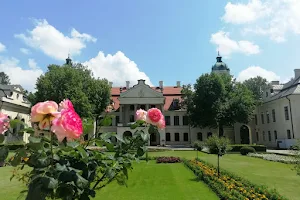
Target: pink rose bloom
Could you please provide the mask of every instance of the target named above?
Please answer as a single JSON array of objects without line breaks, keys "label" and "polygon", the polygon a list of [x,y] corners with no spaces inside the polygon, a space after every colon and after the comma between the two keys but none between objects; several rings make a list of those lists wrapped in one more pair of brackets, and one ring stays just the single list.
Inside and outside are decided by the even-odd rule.
[{"label": "pink rose bloom", "polygon": [[157,124],[157,128],[162,130],[163,129],[165,128],[165,120],[163,116],[162,118]]},{"label": "pink rose bloom", "polygon": [[59,111],[61,111],[63,109],[68,109],[75,110],[74,107],[72,103],[69,99],[64,99],[66,100],[61,101],[59,105]]},{"label": "pink rose bloom", "polygon": [[8,115],[1,113],[0,114],[0,134],[4,134],[8,129],[10,125]]},{"label": "pink rose bloom", "polygon": [[61,116],[57,118],[55,118],[52,122],[51,130],[57,137],[60,142],[66,137],[68,141],[79,138],[83,132],[82,120],[79,116],[74,110],[70,109],[63,109],[61,112]]},{"label": "pink rose bloom", "polygon": [[145,120],[149,123],[154,125],[160,121],[163,117],[163,115],[161,111],[157,108],[152,108],[148,110],[147,115],[147,120]]},{"label": "pink rose bloom", "polygon": [[136,111],[136,120],[141,120],[146,121],[147,116],[147,112],[145,110],[141,109],[140,109]]},{"label": "pink rose bloom", "polygon": [[43,102],[40,102],[35,105],[31,108],[31,122],[39,122],[39,127],[41,130],[49,128],[52,120],[60,115],[60,112],[58,112],[58,106],[56,102],[52,101],[47,101]]}]

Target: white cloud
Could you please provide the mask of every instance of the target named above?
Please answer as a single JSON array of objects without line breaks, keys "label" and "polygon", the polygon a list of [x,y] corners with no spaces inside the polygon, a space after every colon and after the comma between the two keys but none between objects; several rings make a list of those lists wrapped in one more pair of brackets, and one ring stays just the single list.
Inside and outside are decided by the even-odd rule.
[{"label": "white cloud", "polygon": [[140,71],[138,67],[135,62],[130,60],[129,58],[125,56],[123,52],[119,51],[115,55],[108,54],[105,56],[103,52],[99,52],[97,56],[83,63],[85,65],[89,67],[92,71],[95,77],[105,78],[112,82],[114,86],[126,86],[126,81],[130,81],[130,86],[137,84],[137,79],[144,79],[147,84],[152,86],[150,79],[144,72]]},{"label": "white cloud", "polygon": [[29,59],[27,64],[32,66],[31,67],[35,65],[36,68],[26,69],[21,68],[19,65],[19,61],[15,58],[0,58],[0,71],[4,72],[8,75],[10,79],[12,84],[20,84],[23,88],[28,90],[30,91],[34,91],[35,84],[37,79],[43,72],[41,69],[36,66],[36,64],[33,59]]},{"label": "white cloud", "polygon": [[33,59],[28,59],[28,64],[29,68],[34,69],[38,69],[39,67],[37,65],[36,61]]},{"label": "white cloud", "polygon": [[242,71],[238,74],[237,81],[243,82],[244,81],[250,78],[254,78],[255,77],[260,76],[267,79],[268,82],[274,81],[278,81],[280,80],[280,76],[279,76],[275,73],[271,71],[269,71],[259,66],[251,66]]},{"label": "white cloud", "polygon": [[2,52],[6,50],[6,46],[0,42],[0,52]]},{"label": "white cloud", "polygon": [[229,36],[229,34],[228,32],[220,31],[219,32],[212,34],[210,39],[211,43],[216,44],[218,49],[220,52],[224,57],[228,57],[233,53],[240,52],[238,53],[243,53],[247,55],[256,54],[260,53],[260,48],[258,45],[251,43],[253,42],[243,40],[239,41],[232,40]]},{"label": "white cloud", "polygon": [[97,39],[88,34],[84,33],[79,33],[76,29],[72,29],[71,33],[71,37],[65,35],[47,22],[46,20],[35,20],[36,24],[35,28],[30,31],[27,31],[27,34],[16,34],[15,37],[22,40],[29,46],[40,50],[47,55],[55,59],[60,60],[64,60],[70,52],[73,57],[80,54],[82,49],[86,48],[86,42],[96,42]]},{"label": "white cloud", "polygon": [[25,48],[20,48],[20,51],[24,54],[28,55],[31,54],[30,50]]},{"label": "white cloud", "polygon": [[267,0],[263,1],[259,0],[249,0],[249,2],[244,4],[240,3],[233,4],[229,2],[225,7],[225,14],[222,18],[225,22],[235,24],[243,24],[242,29],[244,33],[252,33],[260,35],[264,35],[268,36],[272,40],[278,42],[285,42],[287,33],[291,33],[299,35],[300,33],[300,11],[300,0]]}]

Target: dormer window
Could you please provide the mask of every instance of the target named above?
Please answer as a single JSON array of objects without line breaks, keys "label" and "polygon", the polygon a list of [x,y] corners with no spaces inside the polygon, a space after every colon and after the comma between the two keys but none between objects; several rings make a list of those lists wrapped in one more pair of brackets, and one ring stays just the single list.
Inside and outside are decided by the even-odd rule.
[{"label": "dormer window", "polygon": [[174,110],[178,110],[180,107],[179,103],[179,99],[173,99],[172,106],[173,111]]}]

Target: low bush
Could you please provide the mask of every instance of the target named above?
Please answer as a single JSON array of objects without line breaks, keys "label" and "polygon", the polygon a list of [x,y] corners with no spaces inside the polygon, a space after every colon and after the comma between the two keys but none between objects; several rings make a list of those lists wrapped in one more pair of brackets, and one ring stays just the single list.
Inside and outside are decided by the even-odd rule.
[{"label": "low bush", "polygon": [[266,146],[262,145],[249,145],[237,144],[233,144],[235,145],[230,145],[231,149],[230,152],[240,152],[240,149],[243,147],[250,147],[254,148],[256,152],[266,152]]},{"label": "low bush", "polygon": [[178,157],[157,157],[156,162],[157,163],[176,163],[181,162],[181,159]]},{"label": "low bush", "polygon": [[241,148],[240,151],[241,155],[247,155],[249,153],[255,153],[256,152],[254,148],[250,146],[245,146]]},{"label": "low bush", "polygon": [[205,162],[199,159],[197,160],[184,160],[183,161],[186,166],[194,172],[196,176],[208,185],[221,199],[240,200],[252,199],[269,200],[288,200],[279,194],[278,194],[276,190],[269,190],[264,186],[256,185],[252,183],[229,172],[222,170],[219,179],[218,176],[217,169],[212,165]]}]

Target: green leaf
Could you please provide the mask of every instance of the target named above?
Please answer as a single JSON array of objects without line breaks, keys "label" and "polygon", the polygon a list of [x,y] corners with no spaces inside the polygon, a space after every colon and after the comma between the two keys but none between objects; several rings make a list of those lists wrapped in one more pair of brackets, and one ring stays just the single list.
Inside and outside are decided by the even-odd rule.
[{"label": "green leaf", "polygon": [[119,135],[117,135],[115,136],[117,140],[123,143],[125,143],[125,142],[121,136]]},{"label": "green leaf", "polygon": [[152,135],[150,134],[155,134],[156,133],[155,128],[153,125],[150,125],[148,131],[149,134]]},{"label": "green leaf", "polygon": [[149,134],[144,132],[145,131],[143,131],[142,130],[140,134],[143,140],[144,142],[145,140],[145,142],[149,140]]},{"label": "green leaf", "polygon": [[24,125],[22,126],[27,127],[27,124],[26,124],[20,120],[16,119],[12,120],[10,120],[10,126],[11,128],[15,128],[19,125]]},{"label": "green leaf", "polygon": [[96,139],[95,138],[95,143],[98,147],[102,147],[104,142],[102,140]]},{"label": "green leaf", "polygon": [[112,123],[112,118],[110,116],[106,116],[105,118],[100,121],[100,124],[103,126],[110,126]]},{"label": "green leaf", "polygon": [[45,185],[47,189],[53,189],[57,188],[58,184],[58,181],[55,179],[51,177],[47,177],[44,181],[45,181]]},{"label": "green leaf", "polygon": [[137,122],[135,122],[135,123],[130,125],[130,129],[135,129],[139,126]]},{"label": "green leaf", "polygon": [[28,138],[29,142],[34,143],[40,143],[41,142],[41,138],[38,138],[36,137],[31,136]]},{"label": "green leaf", "polygon": [[25,128],[19,131],[23,133],[34,134],[35,132],[34,128],[31,127]]},{"label": "green leaf", "polygon": [[76,148],[80,145],[79,144],[77,141],[73,141],[71,142],[67,142],[67,146],[75,149]]},{"label": "green leaf", "polygon": [[137,154],[139,157],[143,156],[145,152],[144,151],[142,148],[138,148],[137,150]]},{"label": "green leaf", "polygon": [[3,143],[5,139],[5,138],[4,134],[0,134],[0,143]]},{"label": "green leaf", "polygon": [[76,186],[82,189],[87,188],[89,186],[89,182],[81,176],[78,174],[76,174],[77,178],[76,182]]},{"label": "green leaf", "polygon": [[106,148],[110,151],[114,151],[114,145],[111,143],[105,143]]},{"label": "green leaf", "polygon": [[0,150],[0,162],[4,162],[8,156],[9,152],[9,149],[6,147],[1,147]]},{"label": "green leaf", "polygon": [[88,153],[86,151],[82,146],[78,146],[77,149],[79,152],[82,158],[86,160],[87,156],[88,158]]}]

